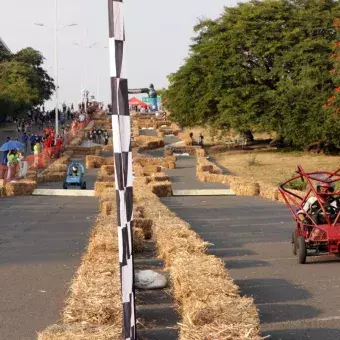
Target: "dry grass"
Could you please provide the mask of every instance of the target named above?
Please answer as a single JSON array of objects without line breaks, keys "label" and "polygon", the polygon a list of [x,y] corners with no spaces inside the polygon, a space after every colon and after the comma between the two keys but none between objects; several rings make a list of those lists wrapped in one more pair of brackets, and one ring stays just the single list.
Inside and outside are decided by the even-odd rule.
[{"label": "dry grass", "polygon": [[255,166],[248,166],[250,154],[243,154],[225,153],[215,156],[215,159],[224,167],[234,175],[245,178],[251,181],[260,182],[274,186],[292,177],[297,169],[297,165],[301,165],[306,171],[329,170],[334,170],[340,167],[340,158],[332,156],[318,155],[309,154],[301,152],[287,153],[281,153],[272,152],[268,153],[258,153],[256,157],[257,165]]}]

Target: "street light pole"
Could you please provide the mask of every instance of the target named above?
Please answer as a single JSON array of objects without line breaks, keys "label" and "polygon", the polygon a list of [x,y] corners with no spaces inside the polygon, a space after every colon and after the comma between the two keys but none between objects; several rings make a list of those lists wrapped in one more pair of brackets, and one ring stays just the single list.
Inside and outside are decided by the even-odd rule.
[{"label": "street light pole", "polygon": [[59,133],[59,113],[58,109],[59,103],[59,97],[58,99],[59,93],[59,81],[58,76],[59,78],[58,65],[58,0],[55,0],[55,106],[56,104],[55,111],[55,139]]}]

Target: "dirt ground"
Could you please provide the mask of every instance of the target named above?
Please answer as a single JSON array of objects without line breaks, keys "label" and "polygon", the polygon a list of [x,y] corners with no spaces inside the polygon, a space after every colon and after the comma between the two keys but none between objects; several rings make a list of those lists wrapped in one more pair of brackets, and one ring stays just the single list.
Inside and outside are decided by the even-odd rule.
[{"label": "dirt ground", "polygon": [[302,166],[305,171],[316,171],[321,170],[330,171],[335,170],[340,167],[340,156],[334,156],[314,155],[301,152],[297,152],[287,153],[277,152],[242,154],[225,153],[214,155],[214,159],[229,172],[234,175],[245,177],[252,180],[264,182],[268,184],[277,185],[288,179],[294,175],[298,165]]}]

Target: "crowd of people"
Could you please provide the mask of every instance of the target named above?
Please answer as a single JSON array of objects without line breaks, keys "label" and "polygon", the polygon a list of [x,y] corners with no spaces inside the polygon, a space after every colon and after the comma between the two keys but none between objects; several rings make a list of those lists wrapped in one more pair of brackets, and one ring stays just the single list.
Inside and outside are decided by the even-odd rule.
[{"label": "crowd of people", "polygon": [[107,130],[102,127],[98,127],[94,126],[88,133],[88,136],[87,136],[90,143],[94,143],[99,144],[108,145],[109,139],[109,135]]},{"label": "crowd of people", "polygon": [[[23,177],[28,166],[39,167],[39,163],[42,158],[47,159],[54,159],[59,157],[64,147],[76,133],[80,125],[86,122],[87,114],[92,108],[91,103],[87,107],[87,111],[84,103],[78,105],[78,111],[74,110],[74,105],[68,106],[64,103],[59,111],[60,134],[57,135],[54,127],[55,121],[55,110],[48,111],[42,106],[29,111],[26,117],[18,118],[7,118],[7,122],[15,123],[17,132],[15,137],[7,137],[4,143],[11,141],[19,142],[24,146],[20,149],[14,149],[3,152],[1,162],[1,178],[10,181]],[[108,141],[108,134],[106,130],[99,128],[92,129],[92,137],[94,142],[107,145]],[[33,164],[27,164],[27,160],[33,160]]]}]

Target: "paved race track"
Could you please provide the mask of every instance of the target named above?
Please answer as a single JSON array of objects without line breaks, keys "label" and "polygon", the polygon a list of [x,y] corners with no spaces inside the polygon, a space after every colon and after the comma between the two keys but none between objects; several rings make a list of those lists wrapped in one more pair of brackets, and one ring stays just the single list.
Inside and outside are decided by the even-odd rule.
[{"label": "paved race track", "polygon": [[308,258],[308,264],[300,265],[292,254],[290,244],[293,221],[286,207],[282,204],[257,197],[228,197],[170,197],[161,199],[165,204],[182,218],[190,223],[196,232],[205,240],[212,243],[209,252],[223,259],[233,278],[239,286],[243,295],[253,296],[260,312],[263,335],[271,335],[270,339],[299,340],[340,340],[340,261],[334,257]]},{"label": "paved race track", "polygon": [[58,322],[69,283],[80,263],[80,258],[88,241],[88,233],[94,221],[97,210],[97,202],[96,198],[52,197],[44,197],[32,196],[30,197],[16,197],[0,198],[0,336],[0,340],[29,340],[37,338],[36,333],[50,324]]}]

